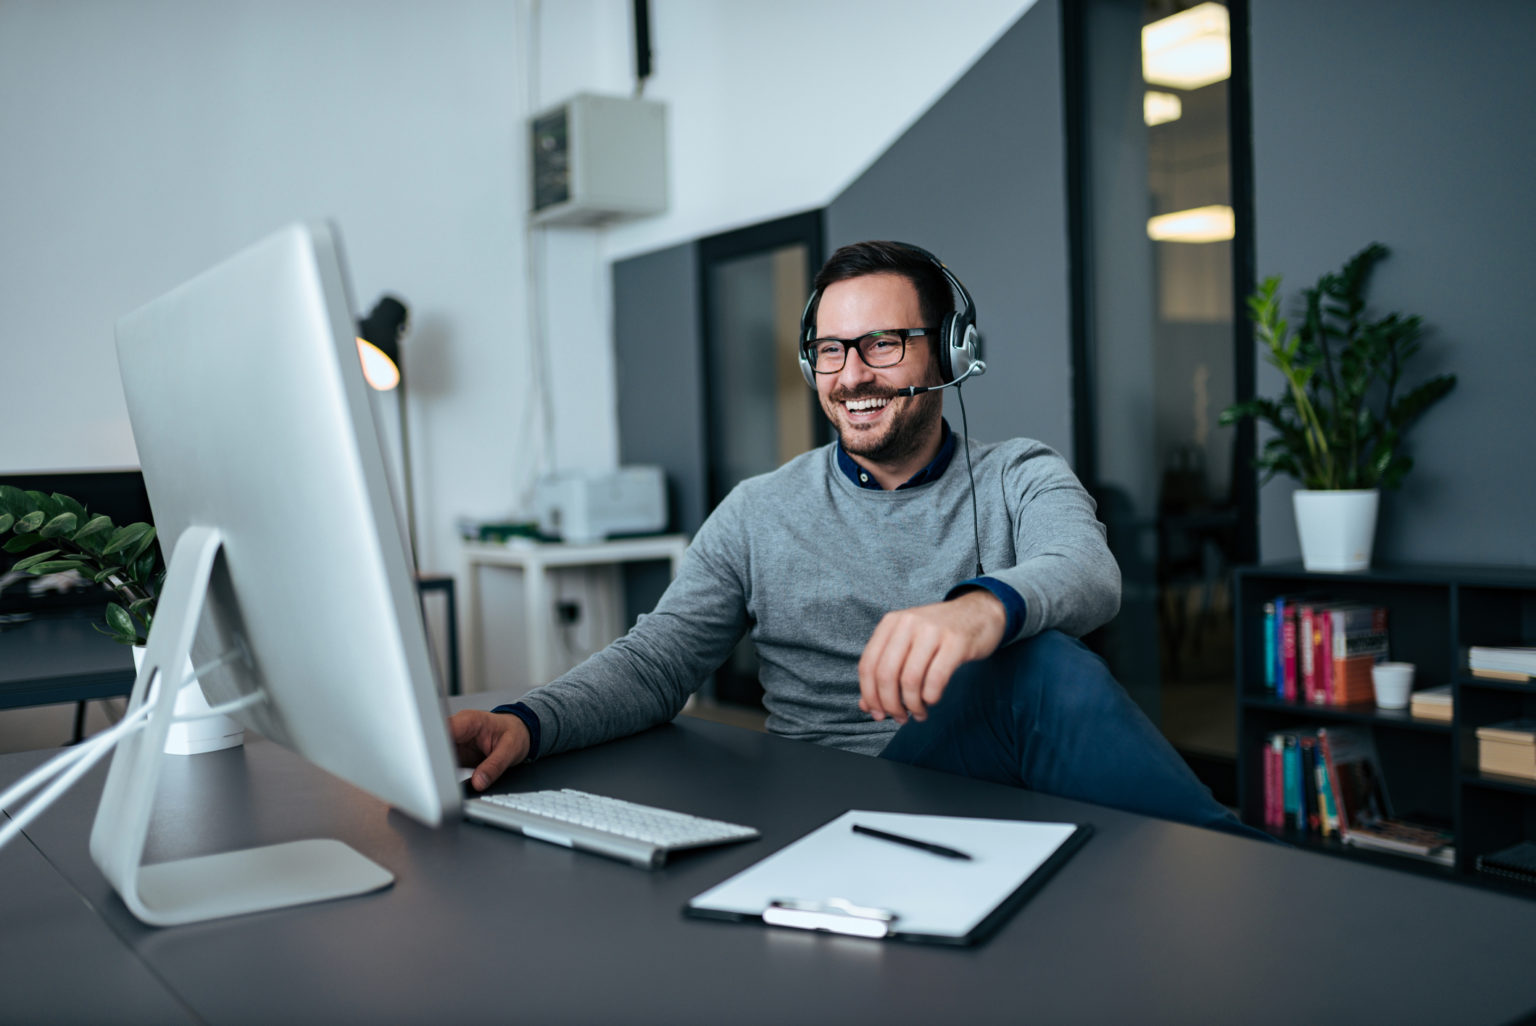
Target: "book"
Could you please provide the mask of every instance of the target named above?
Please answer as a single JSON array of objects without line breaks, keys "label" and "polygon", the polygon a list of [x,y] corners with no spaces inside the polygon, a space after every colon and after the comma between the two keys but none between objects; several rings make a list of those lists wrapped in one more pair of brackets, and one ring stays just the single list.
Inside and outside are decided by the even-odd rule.
[{"label": "book", "polygon": [[1529,885],[1536,885],[1536,843],[1524,841],[1496,852],[1478,855],[1474,865],[1478,871]]},{"label": "book", "polygon": [[1334,617],[1333,610],[1328,610],[1322,618],[1318,630],[1318,682],[1317,686],[1320,704],[1334,704],[1334,686],[1332,670],[1333,664],[1332,654],[1333,650]]},{"label": "book", "polygon": [[1297,627],[1299,674],[1299,690],[1305,703],[1314,704],[1320,701],[1317,691],[1317,646],[1320,615],[1315,605],[1309,602],[1299,605],[1297,611]]},{"label": "book", "polygon": [[1338,818],[1332,790],[1331,781],[1328,776],[1326,761],[1321,754],[1321,738],[1318,742],[1319,755],[1317,761],[1318,787],[1320,795],[1320,812],[1323,836],[1332,836],[1338,832]]},{"label": "book", "polygon": [[1288,602],[1284,608],[1281,632],[1282,672],[1282,698],[1288,701],[1297,701],[1297,655],[1298,633],[1297,611],[1295,605]]},{"label": "book", "polygon": [[1453,865],[1455,853],[1451,832],[1442,829],[1391,819],[1369,819],[1353,826],[1344,842],[1356,847],[1422,857],[1446,865]]},{"label": "book", "polygon": [[1278,679],[1276,665],[1277,640],[1275,631],[1276,625],[1276,606],[1274,601],[1264,602],[1263,611],[1263,625],[1262,634],[1264,645],[1264,667],[1265,689],[1271,694],[1275,693]]},{"label": "book", "polygon": [[1278,732],[1268,735],[1263,749],[1265,790],[1264,821],[1266,827],[1278,831],[1284,829],[1283,766],[1284,740]]},{"label": "book", "polygon": [[1305,821],[1302,804],[1302,797],[1299,792],[1300,768],[1298,737],[1295,732],[1283,732],[1282,787],[1282,803],[1284,823],[1285,827],[1299,830],[1303,828]]},{"label": "book", "polygon": [[1358,824],[1390,818],[1390,807],[1382,781],[1373,740],[1368,729],[1354,726],[1320,727],[1317,734],[1333,795],[1339,833],[1346,842]]},{"label": "book", "polygon": [[1428,719],[1450,723],[1454,717],[1454,706],[1451,685],[1446,684],[1413,692],[1410,704],[1410,713],[1416,718]]},{"label": "book", "polygon": [[1473,671],[1482,670],[1500,671],[1523,674],[1527,676],[1536,676],[1536,647],[1514,647],[1472,646],[1469,651],[1469,666]]},{"label": "book", "polygon": [[1374,701],[1374,690],[1371,679],[1371,667],[1388,658],[1387,609],[1383,606],[1354,604],[1337,607],[1329,611],[1331,619],[1330,629],[1331,661],[1328,677],[1329,705],[1347,705]]},{"label": "book", "polygon": [[1284,622],[1286,600],[1284,596],[1277,596],[1274,601],[1275,617],[1271,626],[1273,645],[1273,681],[1272,694],[1277,698],[1283,698],[1284,683],[1283,679],[1284,671],[1283,620]]},{"label": "book", "polygon": [[1299,764],[1298,771],[1300,775],[1299,788],[1302,804],[1302,814],[1298,827],[1308,834],[1316,834],[1320,832],[1320,823],[1317,792],[1316,763],[1316,736],[1302,731],[1298,737]]},{"label": "book", "polygon": [[[1301,691],[1305,702],[1309,704],[1330,704],[1331,666],[1335,620],[1343,622],[1351,611],[1363,608],[1354,603],[1320,599],[1301,602],[1298,606],[1298,626]],[[1336,612],[1345,614],[1345,617],[1334,617]],[[1351,625],[1349,630],[1359,630]]]},{"label": "book", "polygon": [[1512,671],[1483,668],[1471,668],[1470,673],[1476,677],[1523,683],[1530,683],[1533,679],[1531,675],[1518,671]]}]

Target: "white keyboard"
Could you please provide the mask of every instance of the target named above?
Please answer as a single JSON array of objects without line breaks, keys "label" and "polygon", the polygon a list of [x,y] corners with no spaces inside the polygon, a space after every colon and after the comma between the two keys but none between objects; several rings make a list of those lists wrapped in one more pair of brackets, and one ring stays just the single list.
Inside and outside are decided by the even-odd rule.
[{"label": "white keyboard", "polygon": [[489,825],[517,831],[536,839],[610,856],[648,869],[660,866],[673,851],[747,840],[760,836],[758,829],[569,789],[478,796],[464,801],[465,818]]}]

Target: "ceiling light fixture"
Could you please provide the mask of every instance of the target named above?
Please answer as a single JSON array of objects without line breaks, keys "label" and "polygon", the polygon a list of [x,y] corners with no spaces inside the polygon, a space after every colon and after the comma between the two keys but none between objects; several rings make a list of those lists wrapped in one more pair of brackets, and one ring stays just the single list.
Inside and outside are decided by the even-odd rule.
[{"label": "ceiling light fixture", "polygon": [[1231,240],[1235,233],[1235,221],[1233,209],[1226,205],[1212,205],[1159,215],[1148,220],[1147,235],[1154,241],[1168,242],[1203,243]]},{"label": "ceiling light fixture", "polygon": [[1155,126],[1178,120],[1182,115],[1182,101],[1176,94],[1156,91],[1147,91],[1144,95],[1144,120],[1148,127]]},{"label": "ceiling light fixture", "polygon": [[1231,68],[1229,15],[1226,8],[1219,3],[1207,2],[1144,26],[1142,30],[1143,80],[1154,85],[1191,90],[1230,78]]}]

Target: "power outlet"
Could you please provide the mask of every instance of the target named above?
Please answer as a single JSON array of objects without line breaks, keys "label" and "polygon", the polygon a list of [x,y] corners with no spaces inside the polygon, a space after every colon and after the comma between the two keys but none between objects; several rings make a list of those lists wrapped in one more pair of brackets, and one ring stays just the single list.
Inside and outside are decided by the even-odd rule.
[{"label": "power outlet", "polygon": [[557,622],[563,626],[569,626],[578,623],[581,618],[581,607],[578,602],[570,600],[561,600],[556,603],[556,614]]}]

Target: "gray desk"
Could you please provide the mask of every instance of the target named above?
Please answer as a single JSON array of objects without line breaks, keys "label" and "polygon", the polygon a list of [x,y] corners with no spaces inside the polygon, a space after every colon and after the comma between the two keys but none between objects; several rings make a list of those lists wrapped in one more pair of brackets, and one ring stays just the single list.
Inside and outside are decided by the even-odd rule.
[{"label": "gray desk", "polygon": [[[85,846],[102,774],[97,773],[28,831],[73,900],[29,891],[27,880],[0,873],[0,949],[10,952],[48,929],[100,936],[99,921],[157,978],[164,992],[129,994],[131,980],[111,978],[99,986],[124,994],[124,1019],[170,994],[204,1022],[474,1021],[670,1023],[933,1022],[1503,1023],[1536,1008],[1536,978],[1529,970],[1536,902],[966,780],[685,718],[676,723],[593,750],[557,757],[515,772],[517,787],[573,786],[755,824],[765,835],[758,842],[694,854],[654,873],[467,823],[430,831],[267,743],[169,762],[150,859],[315,835],[339,836],[394,871],[399,881],[386,893],[163,931],[133,921],[94,868]],[[1011,920],[979,950],[943,949],[685,919],[678,910],[692,896],[850,807],[1092,822],[1097,835]],[[64,958],[6,986],[12,1000],[43,1007],[46,992],[73,999],[80,968]],[[15,778],[34,756],[0,756],[0,781]],[[78,921],[81,898],[100,920]]]},{"label": "gray desk", "polygon": [[[0,849],[0,875],[4,896],[0,903],[5,924],[0,930],[0,1021],[19,1023],[84,1023],[95,1022],[163,1024],[196,1021],[191,1012],[155,977],[148,965],[129,948],[30,843],[20,839]],[[19,776],[11,768],[26,761],[26,757],[8,757],[5,780]]]}]

